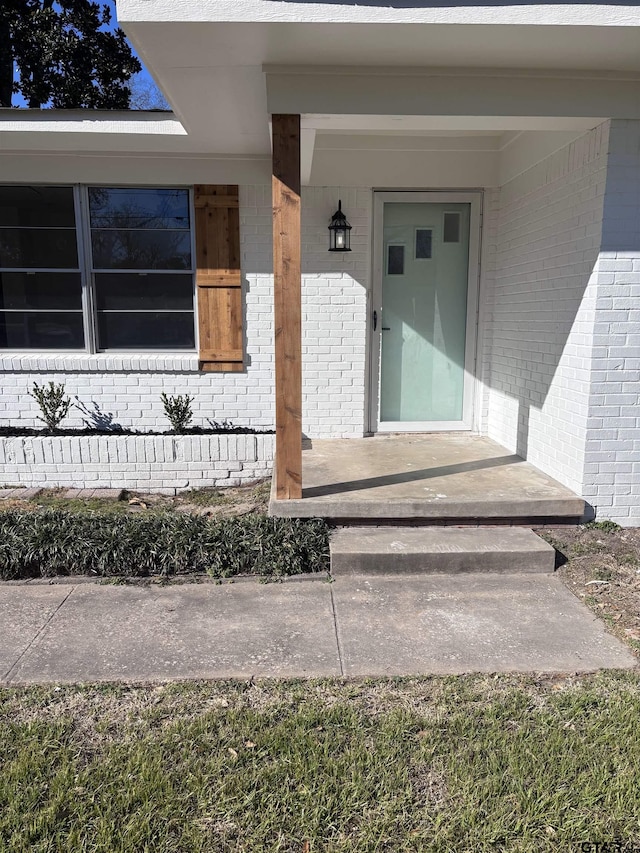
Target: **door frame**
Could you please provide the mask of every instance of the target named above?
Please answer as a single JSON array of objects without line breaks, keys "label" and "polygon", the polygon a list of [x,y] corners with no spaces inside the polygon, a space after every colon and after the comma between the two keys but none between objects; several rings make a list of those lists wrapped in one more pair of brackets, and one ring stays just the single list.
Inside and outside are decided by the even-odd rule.
[{"label": "door frame", "polygon": [[[480,263],[482,190],[470,191],[374,191],[374,204],[372,280],[372,305],[369,313],[370,345],[370,431],[374,433],[466,431],[473,430],[476,393],[476,359]],[[380,395],[381,349],[383,319],[382,308],[382,296],[384,241],[384,203],[470,203],[470,220],[467,306],[463,398],[463,417],[461,421],[401,422],[380,422]],[[374,331],[374,312],[377,319],[377,326]]]}]

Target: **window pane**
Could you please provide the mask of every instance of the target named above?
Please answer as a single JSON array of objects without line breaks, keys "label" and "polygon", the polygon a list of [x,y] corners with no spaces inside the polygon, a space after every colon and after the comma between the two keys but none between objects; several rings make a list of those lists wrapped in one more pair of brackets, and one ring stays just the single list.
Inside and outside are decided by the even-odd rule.
[{"label": "window pane", "polygon": [[416,234],[416,259],[432,259],[432,229],[417,229]]},{"label": "window pane", "polygon": [[24,349],[28,348],[43,349],[84,349],[83,317],[81,313],[61,312],[0,312],[0,348],[9,348]]},{"label": "window pane", "polygon": [[195,348],[194,316],[192,312],[176,313],[152,313],[142,312],[138,313],[116,312],[111,313],[98,312],[99,348],[104,349],[114,348],[119,349],[137,348],[152,349],[191,349]]},{"label": "window pane", "polygon": [[119,310],[135,309],[142,310],[193,310],[193,278],[191,273],[167,274],[106,273],[95,275],[97,302],[98,309]]},{"label": "window pane", "polygon": [[91,226],[101,228],[189,229],[189,202],[188,191],[184,189],[130,188],[94,188],[89,189],[91,220]]},{"label": "window pane", "polygon": [[388,258],[387,275],[404,275],[404,253],[405,249],[404,245],[390,245],[388,248]]},{"label": "window pane", "polygon": [[81,280],[79,273],[42,273],[0,272],[0,309],[82,309]]},{"label": "window pane", "polygon": [[171,230],[163,231],[104,230],[93,230],[92,235],[93,265],[95,269],[191,269],[191,244],[189,232]]},{"label": "window pane", "polygon": [[0,228],[0,267],[25,267],[78,268],[78,261],[75,229],[60,229],[56,230],[36,229]]},{"label": "window pane", "polygon": [[460,214],[456,212],[444,213],[443,222],[443,243],[458,243],[460,240]]},{"label": "window pane", "polygon": [[75,223],[73,192],[72,187],[12,186],[1,186],[0,191],[0,226],[37,227],[55,226],[60,227],[73,227]]}]

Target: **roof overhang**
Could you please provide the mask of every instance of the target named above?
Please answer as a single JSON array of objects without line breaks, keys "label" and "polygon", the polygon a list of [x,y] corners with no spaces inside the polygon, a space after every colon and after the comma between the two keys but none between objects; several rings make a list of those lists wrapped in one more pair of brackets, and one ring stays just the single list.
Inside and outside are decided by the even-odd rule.
[{"label": "roof overhang", "polygon": [[[572,4],[535,6],[462,4],[428,7],[398,0],[389,8],[374,0],[356,5],[253,1],[241,2],[183,2],[152,0],[120,0],[119,11],[122,25],[166,95],[190,136],[205,141],[210,151],[264,156],[270,152],[269,115],[274,112],[298,112],[302,114],[469,116],[495,117],[503,126],[508,118],[600,119],[622,114],[629,119],[629,101],[637,113],[640,103],[640,21],[637,7]],[[509,129],[524,129],[512,120]]]},{"label": "roof overhang", "polygon": [[[305,182],[311,179],[316,146],[329,161],[330,135],[375,137],[376,150],[388,150],[379,144],[384,135],[410,136],[493,136],[500,151],[502,135],[524,132],[569,134],[586,131],[610,117],[640,118],[640,11],[637,4],[482,4],[473,0],[446,6],[409,0],[362,0],[358,3],[273,0],[117,0],[120,22],[174,108],[174,114],[0,111],[0,147],[7,152],[71,152],[92,157],[101,154],[196,158],[244,164],[230,174],[266,174],[270,151],[270,115],[288,111],[302,114],[302,169]],[[339,150],[355,150],[353,140]]]}]

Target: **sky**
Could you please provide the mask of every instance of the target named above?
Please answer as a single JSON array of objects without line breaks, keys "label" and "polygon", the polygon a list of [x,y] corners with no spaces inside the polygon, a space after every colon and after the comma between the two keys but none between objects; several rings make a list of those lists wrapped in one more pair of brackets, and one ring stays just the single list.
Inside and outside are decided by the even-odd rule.
[{"label": "sky", "polygon": [[[141,63],[143,70],[136,77],[140,84],[140,86],[150,90],[150,95],[158,91],[157,87],[151,76],[145,67],[142,60],[135,50],[132,44],[132,50]],[[116,0],[98,0],[109,7],[112,13],[112,25],[115,29],[117,25],[117,13]],[[158,94],[160,98],[164,99],[161,93]],[[168,104],[165,107],[170,108]]]},{"label": "sky", "polygon": [[[144,69],[133,78],[134,85],[150,100],[152,107],[170,109],[162,94],[158,89],[153,79],[145,67],[141,59],[131,44],[134,55],[139,59]],[[117,15],[116,0],[96,0],[102,5],[108,6],[112,14],[112,20],[110,29],[114,29],[118,26],[117,19]],[[13,105],[19,107],[26,107],[27,105],[25,101],[19,93],[13,97]]]}]

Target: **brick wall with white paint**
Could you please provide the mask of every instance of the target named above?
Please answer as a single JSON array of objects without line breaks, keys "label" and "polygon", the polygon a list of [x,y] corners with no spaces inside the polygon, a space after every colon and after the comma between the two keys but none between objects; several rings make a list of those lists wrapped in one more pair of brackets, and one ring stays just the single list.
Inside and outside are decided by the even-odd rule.
[{"label": "brick wall with white paint", "polygon": [[[244,373],[198,373],[196,355],[134,354],[105,354],[93,355],[46,353],[0,354],[0,425],[39,426],[37,405],[26,393],[33,383],[62,382],[71,398],[77,396],[90,409],[94,404],[116,424],[141,430],[168,429],[159,394],[192,394],[195,425],[206,426],[208,420],[231,420],[234,424],[261,429],[274,428],[272,225],[271,186],[253,186],[240,189],[242,258],[244,290],[247,367]],[[303,189],[303,359],[304,363],[303,428],[309,437],[362,436],[365,426],[365,338],[371,211],[370,192],[345,188]],[[340,197],[353,225],[351,254],[329,254],[327,225]],[[74,408],[64,425],[82,426],[81,412]]]},{"label": "brick wall with white paint", "polygon": [[[303,291],[302,347],[303,351],[303,431],[310,436],[350,437],[363,435],[365,427],[366,367],[366,340],[370,247],[372,215],[372,194],[368,189],[310,188],[303,189],[302,241]],[[350,253],[329,253],[327,225],[338,205],[340,201],[352,227]]]},{"label": "brick wall with white paint", "polygon": [[598,265],[591,380],[587,426],[584,497],[594,506],[599,517],[612,519],[624,525],[640,526],[640,121],[611,121],[601,248]]},{"label": "brick wall with white paint", "polygon": [[496,237],[495,267],[486,334],[489,366],[487,372],[488,398],[487,434],[581,494],[584,490],[585,457],[591,374],[591,357],[597,281],[596,266],[600,246],[607,165],[608,124],[602,124],[501,187]]},{"label": "brick wall with white paint", "polygon": [[138,436],[47,436],[0,438],[0,484],[41,487],[107,488],[162,492],[174,495],[184,489],[244,485],[269,476],[273,462],[274,438],[273,434],[223,434],[219,435],[185,436],[148,435]]}]

